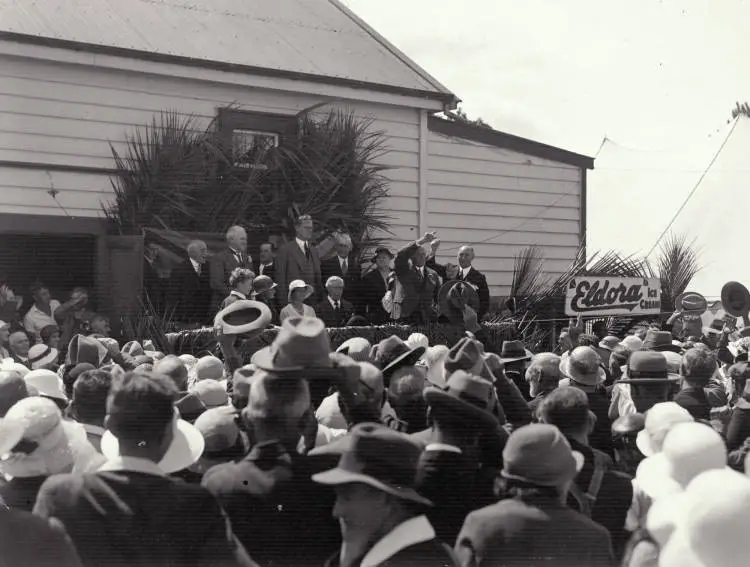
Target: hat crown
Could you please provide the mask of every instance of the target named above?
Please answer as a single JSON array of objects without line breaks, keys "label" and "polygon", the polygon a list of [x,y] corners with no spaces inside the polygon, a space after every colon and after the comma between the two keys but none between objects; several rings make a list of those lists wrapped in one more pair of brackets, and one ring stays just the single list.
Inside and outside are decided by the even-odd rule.
[{"label": "hat crown", "polygon": [[501,358],[510,358],[519,356],[522,357],[526,355],[525,347],[522,341],[516,340],[509,341],[504,341],[501,350]]},{"label": "hat crown", "polygon": [[668,373],[668,367],[666,358],[662,353],[645,351],[635,351],[628,360],[628,377],[632,378],[647,377],[662,377],[666,378]]},{"label": "hat crown", "polygon": [[668,331],[660,331],[653,329],[649,329],[644,340],[641,349],[646,350],[652,348],[664,346],[672,346],[672,334]]},{"label": "hat crown", "polygon": [[459,370],[463,370],[469,372],[473,371],[478,373],[483,362],[481,350],[477,342],[469,338],[463,338],[450,349],[444,362],[445,370],[449,375]]},{"label": "hat crown", "polygon": [[573,369],[582,374],[596,374],[598,371],[600,363],[600,357],[593,348],[586,346],[581,346],[574,349],[569,356],[569,364]]},{"label": "hat crown", "polygon": [[257,291],[265,291],[271,288],[274,282],[273,282],[272,278],[266,275],[258,275],[253,281],[253,288]]},{"label": "hat crown", "polygon": [[531,424],[522,427],[513,432],[509,438],[503,451],[503,459],[504,465],[502,473],[504,477],[524,481],[541,486],[557,486],[574,478],[576,472],[576,464],[570,444],[561,432],[556,427],[546,424]]},{"label": "hat crown", "polygon": [[421,448],[403,434],[381,425],[371,424],[363,424],[351,429],[351,445],[341,456],[338,467],[343,470],[354,473],[362,474],[373,478],[387,485],[402,488],[413,488],[416,483],[417,468],[421,452]]},{"label": "hat crown", "polygon": [[22,423],[24,428],[23,438],[32,441],[39,441],[45,437],[61,424],[62,418],[61,413],[56,404],[52,401],[41,397],[33,396],[21,400],[8,410],[5,419]]},{"label": "hat crown", "polygon": [[486,410],[490,408],[492,401],[493,386],[489,381],[462,370],[458,370],[451,375],[446,383],[445,390],[456,397],[481,409]]},{"label": "hat crown", "polygon": [[278,335],[271,346],[271,354],[274,365],[279,367],[330,366],[329,356],[331,352],[330,341],[323,322],[319,319],[312,317],[293,317],[285,320]]}]

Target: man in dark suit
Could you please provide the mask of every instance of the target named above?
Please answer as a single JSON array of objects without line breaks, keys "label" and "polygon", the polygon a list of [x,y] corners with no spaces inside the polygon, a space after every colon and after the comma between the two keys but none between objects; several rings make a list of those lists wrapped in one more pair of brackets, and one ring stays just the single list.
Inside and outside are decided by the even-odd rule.
[{"label": "man in dark suit", "polygon": [[391,268],[391,263],[394,257],[391,251],[384,247],[380,247],[375,250],[375,255],[371,260],[374,267],[362,277],[358,293],[359,303],[355,303],[355,308],[357,312],[365,315],[372,324],[377,325],[383,324],[390,320],[390,316],[382,306],[382,300],[388,289],[389,277],[394,277]]},{"label": "man in dark suit", "polygon": [[177,391],[170,378],[157,374],[128,373],[114,381],[108,401],[107,429],[117,438],[119,457],[110,459],[95,473],[58,475],[49,478],[40,489],[34,512],[41,517],[55,518],[62,523],[77,549],[84,566],[119,565],[143,566],[192,565],[251,566],[255,565],[234,537],[229,522],[218,503],[206,489],[169,478],[158,465],[169,450],[173,455],[179,445],[190,445],[176,427],[174,409]]},{"label": "man in dark suit", "polygon": [[210,314],[211,289],[207,262],[208,250],[206,244],[202,241],[196,240],[190,242],[187,247],[188,259],[174,268],[170,280],[170,296],[167,300],[175,306],[175,319],[182,322],[203,324],[208,321]]},{"label": "man in dark suit", "polygon": [[326,297],[323,299],[314,307],[316,316],[325,322],[326,327],[338,327],[345,326],[354,313],[354,307],[350,302],[342,298],[345,291],[345,284],[343,278],[336,276],[331,276],[327,280],[325,285],[327,293]]},{"label": "man in dark suit", "polygon": [[277,295],[280,306],[285,306],[288,302],[289,283],[298,278],[314,288],[314,293],[307,301],[314,306],[314,297],[319,297],[322,293],[321,264],[318,250],[311,242],[313,235],[313,219],[308,215],[302,215],[295,221],[295,239],[288,242],[281,246],[278,252],[275,263],[277,281],[279,293]]},{"label": "man in dark suit", "polygon": [[161,313],[164,306],[164,289],[163,282],[157,270],[156,263],[159,256],[159,248],[157,244],[153,242],[146,242],[144,251],[143,274],[143,289],[144,299],[148,300],[154,308],[157,313]]},{"label": "man in dark suit", "polygon": [[275,256],[275,249],[273,244],[269,242],[261,244],[259,251],[259,255],[258,276],[263,275],[270,277],[276,283]]},{"label": "man in dark suit", "polygon": [[402,290],[401,297],[395,297],[394,302],[400,305],[400,320],[406,324],[426,324],[435,318],[434,302],[440,282],[439,275],[432,269],[426,266],[427,250],[425,246],[436,240],[435,233],[427,233],[421,238],[403,248],[397,253],[395,261],[395,273]]},{"label": "man in dark suit", "polygon": [[247,253],[247,234],[244,228],[237,226],[233,226],[228,229],[226,236],[228,247],[211,258],[210,265],[210,285],[212,293],[211,304],[214,309],[218,308],[223,299],[227,297],[231,290],[229,286],[229,277],[233,270],[238,267],[253,270],[253,260]]},{"label": "man in dark suit", "polygon": [[203,477],[202,485],[215,495],[230,518],[234,532],[239,540],[260,564],[281,567],[309,567],[322,565],[326,557],[340,545],[338,527],[331,514],[333,495],[313,483],[311,475],[329,464],[331,456],[312,457],[300,454],[297,449],[311,419],[315,426],[308,383],[299,377],[280,380],[276,374],[267,374],[253,382],[246,407],[242,413],[243,420],[252,433],[255,444],[249,454],[240,461],[218,465],[208,470]]},{"label": "man in dark suit", "polygon": [[361,278],[360,269],[351,255],[352,247],[350,238],[347,237],[336,243],[336,255],[326,260],[321,263],[321,276],[323,282],[327,282],[331,277],[335,276],[341,278],[344,282],[344,298],[353,303],[357,303],[357,297]]},{"label": "man in dark suit", "polygon": [[[457,255],[458,271],[456,275],[456,279],[468,282],[476,288],[480,304],[479,309],[477,313],[480,321],[489,309],[490,297],[488,285],[485,276],[477,270],[472,265],[475,255],[473,247],[467,245],[460,248]],[[447,267],[437,264],[433,256],[427,263],[429,267],[437,271],[444,281],[451,279],[445,268]],[[440,244],[440,240],[435,240],[432,244],[433,252],[436,252]]]}]

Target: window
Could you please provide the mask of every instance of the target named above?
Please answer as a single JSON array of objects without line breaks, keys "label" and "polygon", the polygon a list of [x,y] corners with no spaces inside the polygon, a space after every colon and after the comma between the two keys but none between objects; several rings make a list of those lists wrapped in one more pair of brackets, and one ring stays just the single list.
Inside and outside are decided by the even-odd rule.
[{"label": "window", "polygon": [[282,147],[297,135],[297,118],[294,114],[286,115],[269,114],[239,110],[228,108],[219,109],[218,122],[222,142],[227,149],[231,148],[231,153],[234,166],[239,169],[264,169],[268,166],[261,163],[266,152],[273,147]]}]

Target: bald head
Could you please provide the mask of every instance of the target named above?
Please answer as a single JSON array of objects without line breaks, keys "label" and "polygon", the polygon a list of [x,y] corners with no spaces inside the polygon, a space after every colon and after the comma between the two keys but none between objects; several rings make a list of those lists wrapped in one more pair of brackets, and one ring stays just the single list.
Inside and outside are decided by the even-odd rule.
[{"label": "bald head", "polygon": [[206,261],[208,254],[208,250],[207,246],[204,241],[198,240],[192,240],[187,246],[187,250],[189,257],[197,263],[202,264]]},{"label": "bald head", "polygon": [[169,355],[158,361],[155,366],[154,371],[160,374],[170,377],[179,391],[183,392],[187,390],[188,374],[187,368],[183,362],[177,356]]},{"label": "bald head", "polygon": [[226,239],[229,246],[233,249],[241,252],[245,252],[247,248],[247,234],[244,228],[235,224],[227,230]]},{"label": "bald head", "polygon": [[474,250],[472,246],[465,245],[460,248],[457,255],[457,259],[459,266],[463,269],[467,268],[471,266],[475,256]]}]

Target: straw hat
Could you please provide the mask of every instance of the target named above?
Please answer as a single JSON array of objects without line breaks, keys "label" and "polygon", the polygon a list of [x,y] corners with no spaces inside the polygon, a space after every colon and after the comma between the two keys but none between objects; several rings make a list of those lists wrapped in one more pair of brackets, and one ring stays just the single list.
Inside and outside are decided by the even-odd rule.
[{"label": "straw hat", "polygon": [[303,301],[307,299],[314,294],[314,288],[310,285],[306,284],[303,280],[294,280],[289,284],[288,297],[287,299],[290,303],[292,300],[292,295],[295,290],[300,289],[304,289],[305,291]]}]

